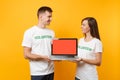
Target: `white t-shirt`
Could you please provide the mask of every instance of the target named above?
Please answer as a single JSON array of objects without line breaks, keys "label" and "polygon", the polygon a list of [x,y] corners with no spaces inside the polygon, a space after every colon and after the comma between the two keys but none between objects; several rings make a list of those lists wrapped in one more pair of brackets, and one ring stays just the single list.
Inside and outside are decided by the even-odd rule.
[{"label": "white t-shirt", "polygon": [[[95,54],[98,52],[102,52],[102,44],[100,40],[96,38],[93,38],[91,41],[87,42],[84,41],[84,38],[82,38],[79,40],[78,49],[78,56],[82,58],[91,59],[95,59]],[[93,65],[82,62],[79,62],[77,66],[77,70],[76,77],[80,79],[81,80],[98,80],[98,76],[96,68],[96,65]]]},{"label": "white t-shirt", "polygon": [[[53,31],[47,28],[45,28],[43,29],[36,26],[33,26],[33,27],[25,31],[23,40],[22,45],[23,46],[30,47],[31,49],[31,53],[34,54],[41,55],[45,55],[50,56],[51,52],[51,45],[52,39],[53,39],[55,34],[54,33]],[[54,67],[53,62],[49,62],[49,63],[46,61],[30,61],[30,69],[31,75],[44,75],[49,74],[54,72]]]}]

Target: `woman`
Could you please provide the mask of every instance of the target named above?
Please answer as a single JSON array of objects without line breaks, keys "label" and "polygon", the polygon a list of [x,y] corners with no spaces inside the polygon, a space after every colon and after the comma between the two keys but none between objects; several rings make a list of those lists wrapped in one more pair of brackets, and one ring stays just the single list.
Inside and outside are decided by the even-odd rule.
[{"label": "woman", "polygon": [[101,43],[99,34],[98,27],[96,20],[92,17],[87,17],[83,19],[81,23],[82,24],[81,26],[82,32],[84,35],[84,37],[79,40],[78,49],[78,57],[80,57],[76,60],[75,60],[77,63],[77,68],[75,80],[98,80],[97,69],[96,71],[96,66],[100,66],[101,65],[102,53],[102,43]]}]

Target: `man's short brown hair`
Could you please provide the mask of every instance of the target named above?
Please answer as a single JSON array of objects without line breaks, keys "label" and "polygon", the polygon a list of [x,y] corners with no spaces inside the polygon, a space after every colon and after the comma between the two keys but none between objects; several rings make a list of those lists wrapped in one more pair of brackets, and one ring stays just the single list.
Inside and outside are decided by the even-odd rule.
[{"label": "man's short brown hair", "polygon": [[47,12],[45,11],[52,12],[53,12],[51,8],[46,6],[41,7],[39,8],[37,13],[37,17],[39,17],[39,14],[42,13]]}]

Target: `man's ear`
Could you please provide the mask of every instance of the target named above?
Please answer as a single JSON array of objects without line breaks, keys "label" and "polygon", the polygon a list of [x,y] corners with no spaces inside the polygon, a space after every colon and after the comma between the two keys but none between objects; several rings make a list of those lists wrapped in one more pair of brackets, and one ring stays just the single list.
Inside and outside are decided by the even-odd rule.
[{"label": "man's ear", "polygon": [[39,16],[39,18],[42,18],[44,14],[45,13],[40,13]]},{"label": "man's ear", "polygon": [[39,14],[39,18],[42,18],[42,16],[43,15]]}]

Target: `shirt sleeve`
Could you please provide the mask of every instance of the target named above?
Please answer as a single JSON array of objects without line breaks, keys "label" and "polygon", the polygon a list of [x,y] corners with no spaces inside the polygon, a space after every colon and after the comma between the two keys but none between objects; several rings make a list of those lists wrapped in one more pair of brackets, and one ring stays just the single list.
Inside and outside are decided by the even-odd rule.
[{"label": "shirt sleeve", "polygon": [[32,36],[30,31],[26,31],[24,34],[23,41],[22,42],[22,46],[31,47],[32,43]]},{"label": "shirt sleeve", "polygon": [[99,52],[103,52],[102,42],[98,40],[95,45],[95,53]]},{"label": "shirt sleeve", "polygon": [[55,37],[55,33],[52,29],[52,36],[54,40]]}]

